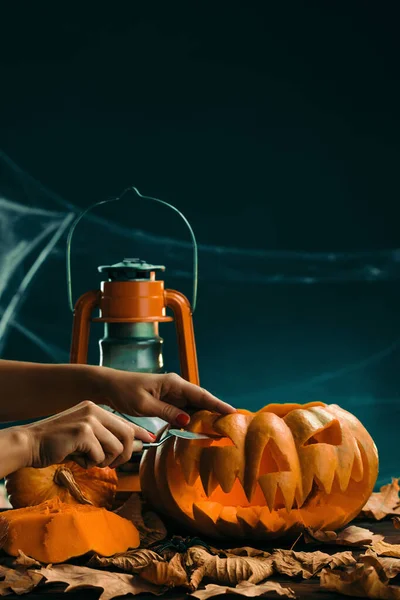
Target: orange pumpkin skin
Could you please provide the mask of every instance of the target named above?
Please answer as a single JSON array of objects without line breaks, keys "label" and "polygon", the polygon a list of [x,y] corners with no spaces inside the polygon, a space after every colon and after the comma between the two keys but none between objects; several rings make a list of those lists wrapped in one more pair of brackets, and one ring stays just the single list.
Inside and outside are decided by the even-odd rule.
[{"label": "orange pumpkin skin", "polygon": [[316,402],[303,405],[293,404],[269,405],[255,413],[243,410],[224,416],[202,410],[193,416],[187,430],[221,436],[220,439],[197,441],[172,438],[157,448],[147,450],[142,459],[140,471],[141,488],[148,501],[158,510],[191,530],[212,536],[237,538],[250,536],[260,539],[268,539],[299,532],[305,527],[326,530],[333,530],[345,525],[357,515],[373,491],[378,472],[378,456],[376,447],[370,435],[356,417],[337,406]]},{"label": "orange pumpkin skin", "polygon": [[60,563],[88,552],[93,551],[103,556],[110,556],[139,546],[140,542],[139,534],[135,526],[130,521],[102,508],[81,504],[67,504],[62,502],[56,497],[50,500],[34,506],[2,512],[2,518],[8,521],[8,533],[3,548],[10,555],[17,556],[20,550],[29,556],[43,563]]},{"label": "orange pumpkin skin", "polygon": [[37,505],[53,498],[58,497],[63,503],[72,504],[84,503],[99,507],[111,508],[117,487],[118,478],[115,470],[108,467],[103,468],[95,467],[88,469],[83,468],[72,461],[43,468],[23,468],[13,473],[6,478],[6,490],[9,495],[10,502],[14,509]]}]

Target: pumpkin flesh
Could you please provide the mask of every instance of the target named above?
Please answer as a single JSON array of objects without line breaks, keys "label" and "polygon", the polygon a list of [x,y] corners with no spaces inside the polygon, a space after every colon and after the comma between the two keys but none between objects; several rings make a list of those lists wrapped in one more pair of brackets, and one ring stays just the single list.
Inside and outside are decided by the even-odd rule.
[{"label": "pumpkin flesh", "polygon": [[212,536],[271,538],[290,532],[299,531],[303,526],[325,529],[335,529],[344,525],[357,515],[371,493],[377,477],[378,461],[376,448],[368,433],[356,418],[335,405],[328,406],[321,403],[311,403],[307,405],[270,405],[255,413],[244,411],[222,416],[206,411],[199,411],[192,419],[188,430],[222,436],[217,440],[194,441],[179,439],[167,441],[158,448],[148,450],[141,463],[141,483],[143,492],[156,508],[191,529]]},{"label": "pumpkin flesh", "polygon": [[105,509],[81,504],[65,504],[57,497],[41,504],[30,507],[5,511],[1,515],[8,521],[9,527],[8,535],[3,550],[13,556],[18,556],[19,550],[43,563],[60,563],[91,551],[95,552],[103,556],[110,556],[116,553],[123,552],[130,548],[138,547],[140,543],[139,534],[133,523]]}]

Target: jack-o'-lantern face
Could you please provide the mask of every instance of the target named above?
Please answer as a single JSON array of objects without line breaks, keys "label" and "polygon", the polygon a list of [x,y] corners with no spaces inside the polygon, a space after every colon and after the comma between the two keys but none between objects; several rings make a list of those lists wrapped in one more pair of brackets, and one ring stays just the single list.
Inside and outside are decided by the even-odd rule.
[{"label": "jack-o'-lantern face", "polygon": [[242,537],[250,534],[255,537],[266,538],[297,531],[303,526],[324,529],[335,529],[349,522],[360,511],[372,492],[378,473],[378,458],[375,444],[361,423],[352,415],[337,406],[315,402],[303,406],[292,404],[267,406],[256,413],[243,410],[224,416],[206,411],[197,412],[189,424],[188,430],[218,436],[208,440],[170,439],[157,448],[148,450],[143,457],[141,467],[141,486],[145,495],[155,508],[193,530],[212,536]]}]

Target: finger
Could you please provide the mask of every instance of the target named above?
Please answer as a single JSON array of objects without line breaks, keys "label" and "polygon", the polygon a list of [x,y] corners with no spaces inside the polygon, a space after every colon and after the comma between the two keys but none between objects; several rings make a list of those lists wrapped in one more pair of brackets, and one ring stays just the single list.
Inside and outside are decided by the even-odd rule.
[{"label": "finger", "polygon": [[[123,464],[127,463],[131,458],[133,453],[133,449],[135,442],[134,436],[134,432],[127,422],[122,424],[122,430],[116,435],[118,435],[123,448],[122,452],[109,464],[110,468],[116,468]],[[142,446],[144,442],[137,442]]]},{"label": "finger", "polygon": [[135,438],[142,441],[143,442],[153,442],[156,438],[156,436],[145,429],[137,425],[131,423],[132,427],[133,426]]},{"label": "finger", "polygon": [[82,442],[77,444],[76,450],[67,457],[74,461],[82,467],[86,469],[91,468],[100,464],[104,461],[105,455],[101,445],[95,435],[91,431],[91,435],[87,434]]},{"label": "finger", "polygon": [[190,416],[186,412],[172,404],[165,402],[156,398],[150,394],[146,394],[142,401],[142,404],[145,408],[146,415],[158,417],[171,424],[173,424],[179,427],[185,427],[190,421]]},{"label": "finger", "polygon": [[[116,415],[109,413],[105,418],[102,414],[104,425],[97,421],[98,426],[103,427],[104,431],[95,429],[95,432],[104,448],[103,439],[107,439],[111,444],[115,442],[110,437],[110,432],[113,438],[117,438],[121,444],[120,452],[116,455],[114,454],[111,460],[108,459],[112,449],[105,454],[108,454],[106,463],[101,466],[108,466],[115,468],[129,461],[134,451],[141,451],[143,446],[143,441],[154,441],[155,436],[144,429]],[[99,436],[105,436],[104,438]]]},{"label": "finger", "polygon": [[93,431],[103,450],[105,457],[103,461],[97,465],[100,467],[104,467],[108,466],[119,458],[124,452],[126,445],[131,445],[132,441],[128,435],[122,440],[99,422],[98,422],[93,425]]},{"label": "finger", "polygon": [[183,379],[175,374],[169,374],[165,376],[165,382],[162,387],[161,396],[165,401],[175,403],[175,401],[184,399],[186,403],[195,407],[208,410],[222,414],[228,414],[236,412],[235,408],[219,399],[204,389]]},{"label": "finger", "polygon": [[153,442],[156,436],[141,427],[116,414],[106,410],[102,409],[102,412],[97,416],[102,424],[109,429],[120,439],[125,436],[126,429],[128,427],[133,440],[135,438],[140,439],[144,442]]},{"label": "finger", "polygon": [[110,468],[114,468],[121,467],[123,471],[131,471],[135,470],[137,466],[129,462],[133,454],[142,452],[143,448],[143,442],[140,440],[133,440],[130,451],[128,459],[123,459],[125,458],[120,457],[115,461],[109,465]]}]

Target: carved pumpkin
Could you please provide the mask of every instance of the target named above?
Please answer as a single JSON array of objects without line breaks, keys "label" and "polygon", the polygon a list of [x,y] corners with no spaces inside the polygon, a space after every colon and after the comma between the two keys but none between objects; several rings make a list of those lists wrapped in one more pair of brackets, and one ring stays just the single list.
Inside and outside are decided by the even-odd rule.
[{"label": "carved pumpkin", "polygon": [[56,497],[46,502],[30,507],[6,511],[2,513],[1,518],[8,521],[8,533],[3,548],[9,555],[18,556],[19,550],[29,556],[45,563],[59,563],[92,551],[104,556],[110,556],[139,546],[140,541],[137,529],[131,522],[105,509],[81,504],[65,504]]},{"label": "carved pumpkin", "polygon": [[357,515],[369,497],[376,481],[378,469],[378,456],[374,442],[362,424],[351,414],[337,406],[314,402],[303,406],[297,404],[269,405],[254,414],[244,410],[224,416],[202,410],[192,417],[188,430],[220,436],[219,439],[197,441],[172,438],[158,447],[147,450],[143,457],[140,470],[141,486],[145,495],[155,508],[190,529],[214,537],[237,537],[270,538],[300,531],[303,526],[328,530],[343,526]]},{"label": "carved pumpkin", "polygon": [[6,478],[6,490],[9,495],[11,505],[15,508],[20,508],[36,505],[57,496],[63,503],[75,504],[79,503],[90,504],[99,507],[111,508],[117,487],[118,478],[115,470],[107,467],[103,468],[94,467],[89,469],[84,469],[75,462],[71,461],[65,463],[37,469],[31,467],[20,469]]}]

